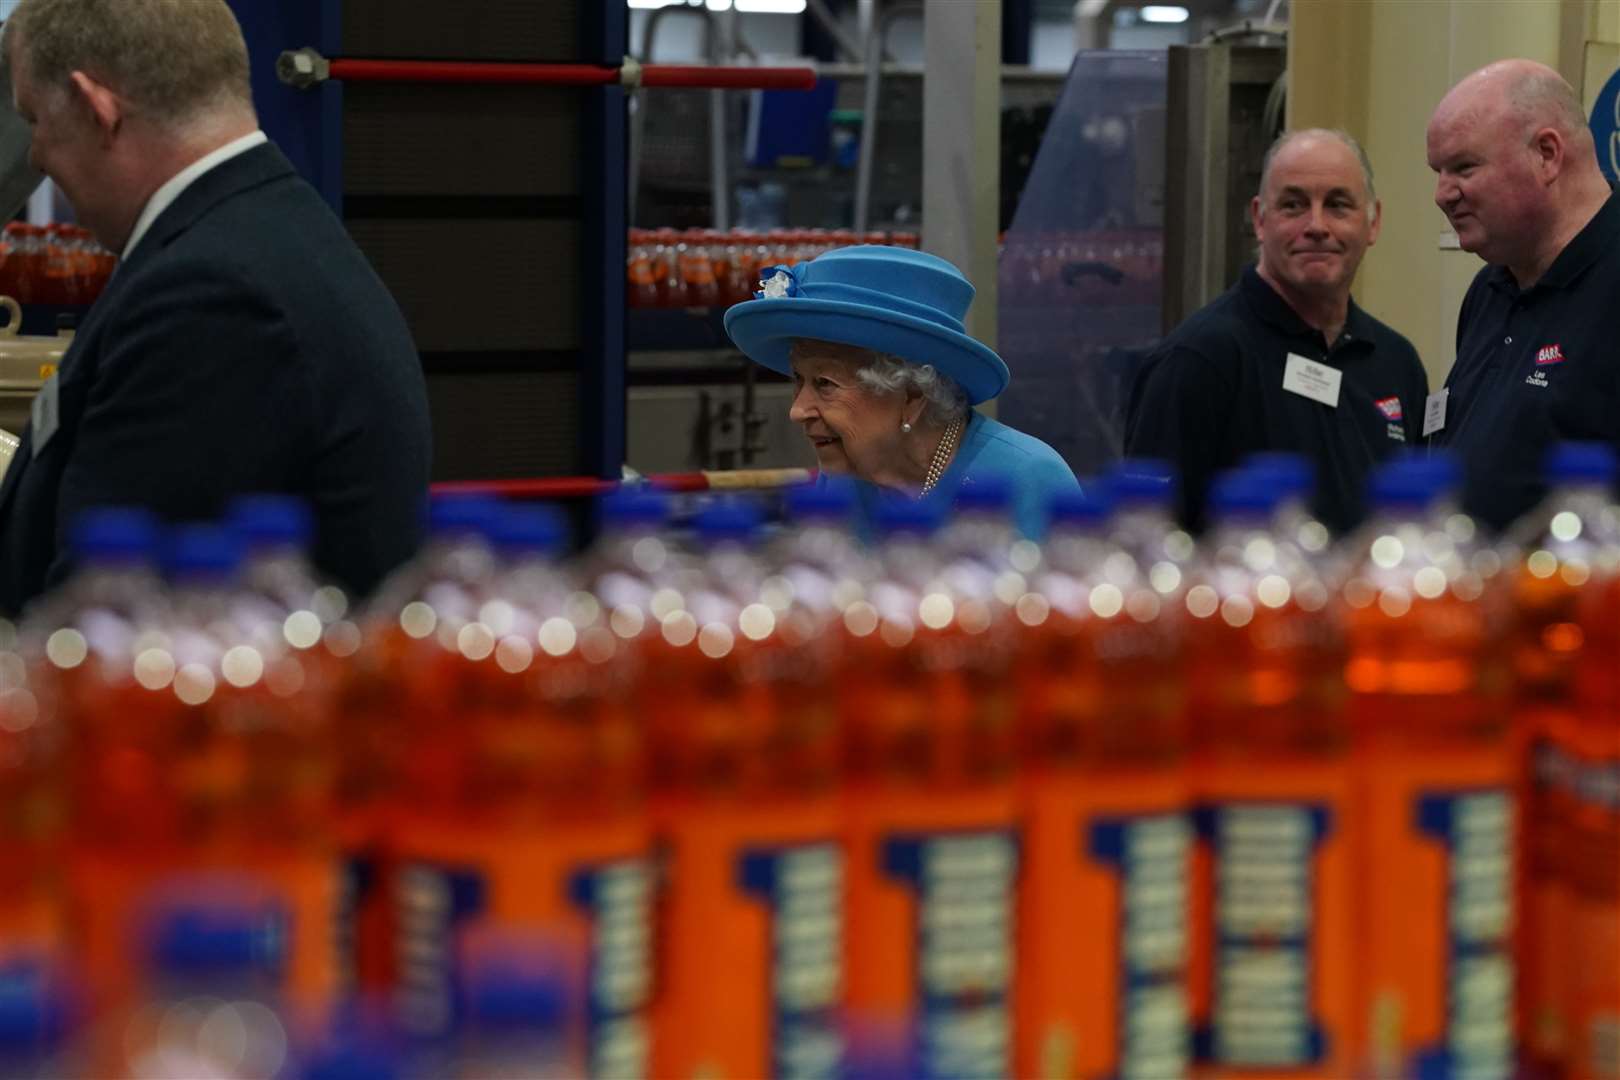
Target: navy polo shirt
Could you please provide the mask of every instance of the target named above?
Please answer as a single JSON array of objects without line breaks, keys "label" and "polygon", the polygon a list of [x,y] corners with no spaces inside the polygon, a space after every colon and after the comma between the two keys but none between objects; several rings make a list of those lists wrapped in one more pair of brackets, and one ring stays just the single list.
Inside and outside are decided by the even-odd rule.
[{"label": "navy polo shirt", "polygon": [[1432,437],[1431,444],[1457,452],[1465,468],[1464,508],[1499,531],[1535,505],[1545,492],[1541,473],[1548,448],[1558,440],[1604,441],[1620,447],[1620,195],[1612,194],[1592,220],[1566,246],[1539,281],[1522,291],[1506,267],[1487,266],[1478,273],[1465,297],[1459,317],[1456,360],[1446,384],[1449,389],[1445,427]]},{"label": "navy polo shirt", "polygon": [[[1368,472],[1391,453],[1419,443],[1428,380],[1415,350],[1406,339],[1350,302],[1346,324],[1338,340],[1328,345],[1321,332],[1307,325],[1251,264],[1234,287],[1183,322],[1151,353],[1132,390],[1124,446],[1127,455],[1163,457],[1180,467],[1184,518],[1193,529],[1203,527],[1203,499],[1213,475],[1257,451],[1293,451],[1304,455],[1315,464],[1318,482],[1313,508],[1322,521],[1342,533],[1363,517]],[[1285,365],[1290,352],[1342,370],[1339,404],[1333,407],[1283,388]]]}]

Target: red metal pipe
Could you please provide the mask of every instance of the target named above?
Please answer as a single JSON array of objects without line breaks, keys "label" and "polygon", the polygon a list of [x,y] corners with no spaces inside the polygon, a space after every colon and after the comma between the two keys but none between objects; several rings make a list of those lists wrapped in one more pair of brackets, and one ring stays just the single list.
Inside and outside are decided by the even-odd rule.
[{"label": "red metal pipe", "polygon": [[619,68],[598,65],[488,62],[447,62],[341,59],[332,59],[330,63],[329,79],[353,82],[391,82],[585,85],[606,85],[619,83]]},{"label": "red metal pipe", "polygon": [[[402,82],[504,85],[611,85],[621,83],[623,68],[599,65],[571,64],[331,59],[327,75],[328,79],[352,82]],[[809,90],[816,85],[817,78],[813,69],[780,67],[718,67],[662,65],[640,65],[639,84],[645,86],[705,88]]]},{"label": "red metal pipe", "polygon": [[[622,485],[617,481],[581,476],[496,480],[439,482],[432,485],[432,495],[479,494],[516,499],[539,500],[589,497],[618,489]],[[657,490],[680,493],[720,490],[766,490],[807,482],[815,476],[811,470],[792,468],[655,474],[646,477],[647,484]]]}]

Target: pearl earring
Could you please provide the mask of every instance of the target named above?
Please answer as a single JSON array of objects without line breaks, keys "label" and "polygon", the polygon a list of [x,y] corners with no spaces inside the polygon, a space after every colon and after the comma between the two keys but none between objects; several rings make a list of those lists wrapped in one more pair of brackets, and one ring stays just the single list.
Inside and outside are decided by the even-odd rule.
[{"label": "pearl earring", "polygon": [[903,422],[901,426],[902,433],[910,433],[912,430],[912,424],[909,422]]}]

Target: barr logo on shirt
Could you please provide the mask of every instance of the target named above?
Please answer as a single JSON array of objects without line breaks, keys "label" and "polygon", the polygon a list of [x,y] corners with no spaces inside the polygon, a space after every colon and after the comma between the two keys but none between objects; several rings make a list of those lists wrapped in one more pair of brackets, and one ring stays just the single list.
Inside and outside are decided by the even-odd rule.
[{"label": "barr logo on shirt", "polygon": [[1392,396],[1374,401],[1377,407],[1389,421],[1396,422],[1403,420],[1403,412],[1401,402],[1398,396]]}]

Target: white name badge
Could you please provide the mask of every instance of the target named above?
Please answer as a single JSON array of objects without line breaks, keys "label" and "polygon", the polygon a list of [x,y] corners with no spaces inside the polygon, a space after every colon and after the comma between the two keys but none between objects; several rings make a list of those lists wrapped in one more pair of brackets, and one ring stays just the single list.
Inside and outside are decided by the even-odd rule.
[{"label": "white name badge", "polygon": [[31,407],[31,431],[30,438],[33,454],[37,456],[55,434],[59,425],[59,376],[53,375],[43,385],[34,398]]},{"label": "white name badge", "polygon": [[1427,396],[1422,434],[1427,437],[1445,427],[1447,402],[1449,394],[1449,388],[1443,388]]},{"label": "white name badge", "polygon": [[1338,403],[1343,373],[1337,368],[1311,360],[1297,354],[1289,353],[1286,358],[1283,385],[1284,389],[1335,408]]}]

